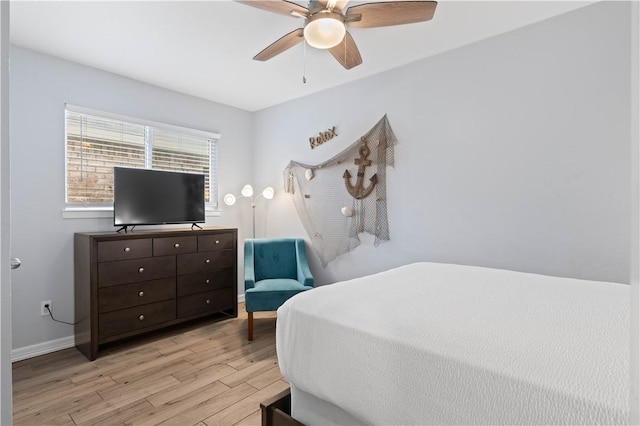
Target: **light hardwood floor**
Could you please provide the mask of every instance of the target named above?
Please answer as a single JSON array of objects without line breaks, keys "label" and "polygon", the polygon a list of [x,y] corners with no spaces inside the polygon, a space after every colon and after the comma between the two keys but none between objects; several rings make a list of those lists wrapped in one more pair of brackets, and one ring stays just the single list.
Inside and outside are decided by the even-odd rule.
[{"label": "light hardwood floor", "polygon": [[108,349],[91,363],[74,348],[69,349],[13,363],[13,419],[15,425],[47,425],[138,424],[149,425],[164,424],[187,425],[260,425],[259,403],[287,388],[288,384],[282,379],[277,363],[275,348],[275,313],[255,313],[254,342],[248,342],[246,336],[246,313],[241,303],[238,318],[214,323],[200,323]]}]

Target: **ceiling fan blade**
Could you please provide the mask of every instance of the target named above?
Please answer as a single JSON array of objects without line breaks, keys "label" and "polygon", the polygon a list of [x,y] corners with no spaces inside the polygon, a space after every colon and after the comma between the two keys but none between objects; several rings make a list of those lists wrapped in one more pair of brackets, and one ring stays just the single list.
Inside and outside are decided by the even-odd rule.
[{"label": "ceiling fan blade", "polygon": [[334,57],[344,68],[348,70],[362,63],[362,59],[359,51],[352,37],[349,32],[346,32],[345,36],[342,42],[329,50]]},{"label": "ceiling fan blade", "polygon": [[308,14],[309,10],[305,7],[299,5],[293,2],[285,0],[234,0],[240,3],[271,12],[289,16],[297,16],[290,13],[292,12],[296,12],[305,16]]},{"label": "ceiling fan blade", "polygon": [[253,60],[264,61],[270,59],[279,54],[301,42],[304,40],[303,33],[303,29],[299,28],[287,34],[276,41],[254,56]]},{"label": "ceiling fan blade", "polygon": [[[390,2],[370,3],[354,6],[349,8],[345,17],[345,21],[348,22],[350,27],[357,28],[369,28],[398,25],[426,21],[430,20],[434,15],[437,3],[436,1],[398,1],[396,2]],[[359,14],[360,19],[357,19]]]}]

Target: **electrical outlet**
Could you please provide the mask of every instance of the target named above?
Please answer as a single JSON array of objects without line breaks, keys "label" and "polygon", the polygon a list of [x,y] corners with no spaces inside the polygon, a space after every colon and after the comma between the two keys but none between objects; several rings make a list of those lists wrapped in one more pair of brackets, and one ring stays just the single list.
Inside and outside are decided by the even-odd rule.
[{"label": "electrical outlet", "polygon": [[52,302],[50,301],[41,301],[41,316],[49,316],[50,314],[48,310],[47,311],[46,306],[48,306],[49,310],[52,310]]}]

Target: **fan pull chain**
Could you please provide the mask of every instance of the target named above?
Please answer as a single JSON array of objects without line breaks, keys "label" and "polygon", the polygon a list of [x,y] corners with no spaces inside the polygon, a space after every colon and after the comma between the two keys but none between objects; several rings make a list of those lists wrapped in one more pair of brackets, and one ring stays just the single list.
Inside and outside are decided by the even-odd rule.
[{"label": "fan pull chain", "polygon": [[306,79],[306,40],[303,40],[303,76],[302,78],[303,84],[306,84],[307,80]]}]

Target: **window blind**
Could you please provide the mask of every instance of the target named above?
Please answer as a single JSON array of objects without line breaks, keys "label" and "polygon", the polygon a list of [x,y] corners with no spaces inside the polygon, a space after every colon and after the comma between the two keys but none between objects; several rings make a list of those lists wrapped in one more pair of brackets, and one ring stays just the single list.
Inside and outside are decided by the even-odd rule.
[{"label": "window blind", "polygon": [[66,109],[66,203],[68,207],[100,207],[113,206],[113,170],[114,166],[203,174],[205,178],[205,202],[208,209],[217,209],[217,139],[207,136],[201,131],[178,128],[169,125],[165,128],[157,123],[151,125],[89,114]]},{"label": "window blind", "polygon": [[205,177],[205,202],[209,202],[210,198],[209,189],[211,185],[210,173],[212,144],[207,140],[202,138],[165,131],[158,129],[152,129],[152,139],[153,143],[152,152],[152,169],[170,171],[203,174]]}]

